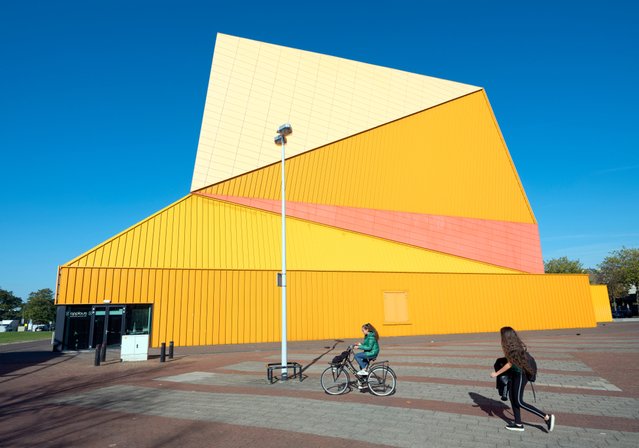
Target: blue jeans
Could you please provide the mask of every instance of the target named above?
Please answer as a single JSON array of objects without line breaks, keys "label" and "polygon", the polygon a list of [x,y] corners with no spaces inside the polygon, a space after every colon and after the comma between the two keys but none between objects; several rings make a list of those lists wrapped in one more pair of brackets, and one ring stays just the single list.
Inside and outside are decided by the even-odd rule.
[{"label": "blue jeans", "polygon": [[370,357],[364,352],[360,352],[354,355],[354,357],[358,364],[360,368],[361,369],[365,369],[369,363]]}]

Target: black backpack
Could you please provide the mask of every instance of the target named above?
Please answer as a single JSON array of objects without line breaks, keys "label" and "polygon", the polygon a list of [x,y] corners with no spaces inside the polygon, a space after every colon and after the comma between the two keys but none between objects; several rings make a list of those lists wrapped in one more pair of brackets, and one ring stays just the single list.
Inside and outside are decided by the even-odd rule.
[{"label": "black backpack", "polygon": [[341,364],[349,355],[349,351],[347,350],[348,351],[344,351],[339,355],[335,356],[332,360],[331,364]]},{"label": "black backpack", "polygon": [[536,382],[537,370],[537,364],[534,358],[530,353],[526,352],[526,356],[528,364],[531,369],[532,372],[525,372],[527,380],[532,383]]},{"label": "black backpack", "polygon": [[526,356],[528,364],[531,369],[531,373],[524,371],[527,379],[531,384],[532,392],[533,390],[533,396],[536,403],[536,395],[533,383],[536,381],[537,371],[537,364],[534,358],[530,353],[526,352]]}]

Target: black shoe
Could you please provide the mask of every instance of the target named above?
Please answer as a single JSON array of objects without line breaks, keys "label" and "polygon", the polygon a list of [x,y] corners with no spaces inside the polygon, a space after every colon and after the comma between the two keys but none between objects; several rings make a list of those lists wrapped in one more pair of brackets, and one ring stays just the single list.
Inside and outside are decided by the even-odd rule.
[{"label": "black shoe", "polygon": [[552,432],[554,428],[555,424],[555,417],[553,414],[549,414],[549,419],[545,421],[547,426],[548,432]]},{"label": "black shoe", "polygon": [[507,401],[508,399],[508,397],[506,396],[501,396],[501,400],[503,401]]},{"label": "black shoe", "polygon": [[511,423],[504,427],[508,430],[522,432],[524,431],[524,427],[523,424],[519,424]]}]

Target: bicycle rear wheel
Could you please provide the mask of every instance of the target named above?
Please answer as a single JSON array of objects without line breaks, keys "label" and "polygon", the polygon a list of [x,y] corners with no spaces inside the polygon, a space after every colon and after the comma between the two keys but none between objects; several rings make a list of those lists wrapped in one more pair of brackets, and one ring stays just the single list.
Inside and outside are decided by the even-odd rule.
[{"label": "bicycle rear wheel", "polygon": [[396,375],[392,369],[386,366],[377,366],[370,370],[368,377],[368,386],[371,393],[377,396],[386,396],[395,392],[396,384]]},{"label": "bicycle rear wheel", "polygon": [[349,388],[350,378],[348,372],[341,366],[336,367],[330,366],[322,373],[320,380],[322,387],[327,394],[334,395],[338,395],[344,393]]}]

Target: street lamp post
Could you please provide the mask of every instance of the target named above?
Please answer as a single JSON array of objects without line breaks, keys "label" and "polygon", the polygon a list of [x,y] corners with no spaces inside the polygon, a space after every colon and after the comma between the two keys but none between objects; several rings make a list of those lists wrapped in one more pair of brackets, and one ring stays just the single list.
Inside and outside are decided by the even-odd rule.
[{"label": "street lamp post", "polygon": [[279,285],[282,291],[281,300],[282,313],[281,324],[282,329],[281,348],[281,380],[285,382],[288,378],[287,364],[288,366],[287,353],[287,302],[286,289],[287,285],[286,272],[286,220],[285,185],[285,146],[287,142],[286,136],[293,134],[291,124],[287,123],[280,126],[274,139],[276,145],[281,146],[281,218],[282,240],[282,270]]}]

